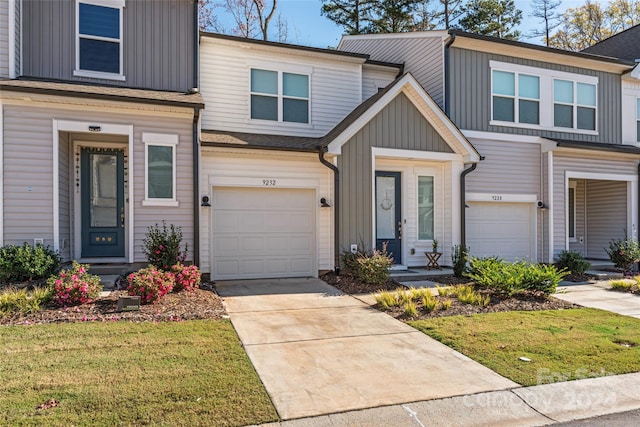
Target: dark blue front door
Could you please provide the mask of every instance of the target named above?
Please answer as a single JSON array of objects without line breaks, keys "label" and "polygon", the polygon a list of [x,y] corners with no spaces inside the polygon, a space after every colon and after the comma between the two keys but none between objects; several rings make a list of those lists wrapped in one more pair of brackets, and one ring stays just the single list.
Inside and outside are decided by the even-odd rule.
[{"label": "dark blue front door", "polygon": [[387,246],[387,251],[393,258],[395,264],[402,264],[401,241],[402,228],[401,193],[401,173],[397,172],[388,172],[376,171],[376,246],[380,251],[385,243]]},{"label": "dark blue front door", "polygon": [[83,148],[81,154],[81,215],[82,257],[124,257],[125,253],[124,234],[125,226],[124,193],[124,154],[122,150],[111,149]]}]

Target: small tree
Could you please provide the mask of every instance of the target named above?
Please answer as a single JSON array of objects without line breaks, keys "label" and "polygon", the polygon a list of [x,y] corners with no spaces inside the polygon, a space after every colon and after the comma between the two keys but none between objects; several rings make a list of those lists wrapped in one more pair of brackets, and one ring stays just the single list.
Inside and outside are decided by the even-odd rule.
[{"label": "small tree", "polygon": [[188,248],[185,243],[184,252],[181,248],[182,236],[181,228],[177,227],[172,224],[168,227],[163,220],[161,228],[157,223],[153,226],[149,226],[147,234],[143,242],[143,251],[151,265],[166,271],[170,270],[172,266],[186,259]]},{"label": "small tree", "polygon": [[609,248],[605,250],[616,267],[621,269],[625,272],[631,271],[634,263],[640,261],[640,246],[637,240],[627,238],[626,240],[614,239],[609,244]]}]

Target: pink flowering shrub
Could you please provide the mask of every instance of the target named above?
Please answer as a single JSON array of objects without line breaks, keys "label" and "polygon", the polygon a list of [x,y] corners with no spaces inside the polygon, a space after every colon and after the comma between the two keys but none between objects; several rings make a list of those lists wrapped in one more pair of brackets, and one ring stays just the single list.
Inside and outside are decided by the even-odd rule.
[{"label": "pink flowering shrub", "polygon": [[141,296],[141,303],[145,304],[154,302],[172,290],[175,282],[175,278],[173,273],[160,270],[153,266],[149,267],[130,274],[127,278],[128,284],[127,290],[130,296]]},{"label": "pink flowering shrub", "polygon": [[185,260],[187,255],[188,246],[185,244],[183,251],[181,246],[182,236],[181,228],[170,224],[168,227],[164,220],[161,227],[157,224],[149,227],[143,243],[143,251],[147,258],[150,264],[165,271],[170,271],[172,266]]},{"label": "pink flowering shrub", "polygon": [[178,263],[171,267],[175,277],[175,283],[173,289],[174,292],[185,290],[189,291],[197,288],[201,280],[201,274],[197,266],[194,265],[186,266],[180,263]]},{"label": "pink flowering shrub", "polygon": [[60,306],[71,306],[90,303],[94,301],[99,295],[103,287],[100,283],[100,277],[96,275],[92,275],[88,273],[89,266],[80,264],[74,261],[71,268],[63,271],[49,278],[47,284],[53,288],[53,300]]}]

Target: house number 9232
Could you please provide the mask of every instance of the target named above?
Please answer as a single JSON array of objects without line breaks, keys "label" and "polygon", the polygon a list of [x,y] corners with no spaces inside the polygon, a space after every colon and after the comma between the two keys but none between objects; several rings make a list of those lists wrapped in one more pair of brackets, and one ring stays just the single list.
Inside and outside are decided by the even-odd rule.
[{"label": "house number 9232", "polygon": [[263,182],[263,186],[276,186],[276,180],[274,179],[263,179],[262,182]]}]

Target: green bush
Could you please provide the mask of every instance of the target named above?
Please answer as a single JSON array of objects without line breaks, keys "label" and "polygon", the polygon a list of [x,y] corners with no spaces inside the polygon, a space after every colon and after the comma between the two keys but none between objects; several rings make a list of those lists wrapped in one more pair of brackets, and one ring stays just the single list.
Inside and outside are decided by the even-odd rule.
[{"label": "green bush", "polygon": [[640,246],[637,240],[629,239],[624,240],[614,239],[609,244],[609,248],[605,249],[610,259],[616,267],[621,269],[626,272],[631,270],[634,263],[640,261]]},{"label": "green bush", "polygon": [[557,269],[553,266],[541,264],[529,264],[523,261],[511,263],[495,258],[472,258],[468,275],[476,284],[507,295],[513,295],[525,290],[543,293],[547,295],[555,292],[557,285],[568,272]]},{"label": "green bush", "polygon": [[26,243],[22,246],[9,245],[0,248],[0,282],[11,283],[19,283],[32,280],[38,280],[47,278],[59,270],[61,262],[61,259],[58,253],[49,248],[42,245],[33,246]]},{"label": "green bush", "polygon": [[467,261],[468,257],[469,249],[465,244],[453,246],[451,256],[454,274],[455,277],[461,278],[465,275]]},{"label": "green bush", "polygon": [[562,270],[564,269],[574,274],[583,274],[592,266],[589,262],[585,260],[582,254],[576,251],[569,251],[563,250],[559,255],[557,265],[558,269]]},{"label": "green bush", "polygon": [[169,271],[173,265],[183,262],[186,258],[188,248],[186,244],[183,252],[181,248],[182,236],[181,228],[177,227],[172,224],[168,227],[163,220],[161,228],[158,224],[149,227],[143,243],[143,251],[150,264],[165,271]]},{"label": "green bush", "polygon": [[48,287],[36,287],[31,290],[27,290],[27,288],[17,289],[4,289],[0,295],[0,318],[17,313],[24,314],[33,313],[39,311],[42,306],[51,300],[52,294],[52,289]]},{"label": "green bush", "polygon": [[364,283],[378,285],[384,284],[389,279],[390,275],[389,269],[394,261],[386,252],[375,250],[371,256],[362,256],[357,259],[357,267],[354,274],[357,279]]}]

